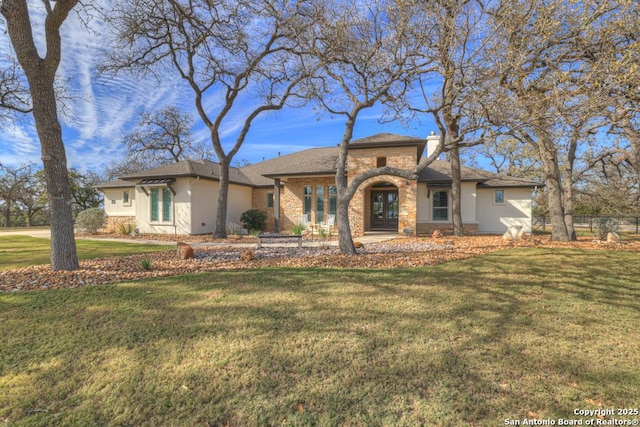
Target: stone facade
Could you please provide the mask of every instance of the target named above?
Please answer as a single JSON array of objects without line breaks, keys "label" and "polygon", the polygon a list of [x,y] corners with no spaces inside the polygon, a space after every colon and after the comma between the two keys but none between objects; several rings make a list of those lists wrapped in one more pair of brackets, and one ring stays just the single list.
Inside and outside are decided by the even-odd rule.
[{"label": "stone facade", "polygon": [[329,212],[329,186],[335,186],[335,176],[319,176],[317,177],[289,178],[285,181],[285,186],[281,193],[281,224],[280,228],[282,232],[292,229],[295,224],[298,223],[300,216],[303,215],[304,203],[304,191],[305,187],[311,187],[311,215],[310,222],[314,223],[319,222],[319,218],[316,218],[316,213],[317,191],[319,186],[323,186],[325,203],[324,216],[324,220]]},{"label": "stone facade", "polygon": [[136,221],[135,216],[108,216],[106,224],[104,228],[103,228],[105,232],[114,233],[119,233],[121,230],[121,226],[125,226],[127,227],[132,226],[135,228]]},{"label": "stone facade", "polygon": [[[437,230],[446,235],[446,234],[450,235],[453,234],[453,223],[437,223],[434,222],[430,223],[417,223],[417,236],[431,236],[433,232]],[[474,235],[478,234],[478,223],[472,223],[464,224],[463,222],[463,231],[465,235]]]},{"label": "stone facade", "polygon": [[267,214],[267,231],[273,232],[275,228],[274,223],[275,218],[274,207],[268,207],[268,196],[270,193],[273,197],[274,192],[274,188],[272,187],[270,188],[254,188],[252,191],[252,209],[259,209],[265,211]]},{"label": "stone facade", "polygon": [[[416,233],[417,181],[388,175],[382,175],[365,181],[359,188],[351,201],[349,218],[352,234],[356,237],[361,236],[371,228],[370,220],[371,206],[371,191],[377,184],[392,184],[398,191],[399,208],[398,215],[398,233],[402,234],[407,229],[412,235]],[[418,158],[418,149],[414,146],[407,147],[380,147],[350,150],[348,161],[348,175],[349,181],[362,172],[384,165],[405,170],[411,170],[416,166]]]}]

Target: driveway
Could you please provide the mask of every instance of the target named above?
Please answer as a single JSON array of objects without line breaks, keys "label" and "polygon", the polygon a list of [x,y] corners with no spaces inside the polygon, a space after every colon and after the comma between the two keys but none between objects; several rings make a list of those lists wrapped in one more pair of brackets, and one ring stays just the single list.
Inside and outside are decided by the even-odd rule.
[{"label": "driveway", "polygon": [[[2,236],[19,235],[40,238],[44,238],[51,239],[51,234],[50,229],[23,229],[25,230],[0,231],[0,239]],[[165,241],[134,239],[103,238],[97,238],[93,239],[89,237],[80,237],[76,236],[76,239],[109,241],[127,243],[141,243],[161,245],[171,245],[175,246],[176,242]]]}]

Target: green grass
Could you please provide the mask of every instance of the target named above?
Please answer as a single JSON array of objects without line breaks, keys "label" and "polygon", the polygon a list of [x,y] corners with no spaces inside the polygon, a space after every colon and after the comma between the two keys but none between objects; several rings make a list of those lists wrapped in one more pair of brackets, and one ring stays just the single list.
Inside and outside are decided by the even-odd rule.
[{"label": "green grass", "polygon": [[271,269],[199,274],[114,285],[65,290],[0,294],[0,421],[13,426],[97,425],[176,426],[234,425],[489,426],[505,425],[505,419],[589,419],[573,415],[574,409],[638,408],[640,392],[640,265],[637,254],[618,252],[538,249],[516,249],[428,268],[388,270]]},{"label": "green grass", "polygon": [[[0,235],[0,271],[27,266],[50,263],[50,239],[15,235],[4,236]],[[79,260],[119,255],[130,255],[147,252],[167,250],[166,246],[93,240],[86,240],[76,239],[76,246]]]}]

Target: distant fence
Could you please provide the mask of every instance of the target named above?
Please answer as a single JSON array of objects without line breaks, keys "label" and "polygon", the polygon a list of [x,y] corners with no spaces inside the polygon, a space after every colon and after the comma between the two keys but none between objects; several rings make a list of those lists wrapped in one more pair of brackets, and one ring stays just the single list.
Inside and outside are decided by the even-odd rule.
[{"label": "distant fence", "polygon": [[[612,219],[617,220],[620,231],[634,232],[640,235],[640,216],[629,215],[627,216],[606,216],[574,215],[574,227],[581,229],[589,229],[590,232],[593,232],[595,226],[600,219]],[[533,218],[533,229],[546,231],[547,227],[551,228],[551,224],[549,216],[538,216]]]}]

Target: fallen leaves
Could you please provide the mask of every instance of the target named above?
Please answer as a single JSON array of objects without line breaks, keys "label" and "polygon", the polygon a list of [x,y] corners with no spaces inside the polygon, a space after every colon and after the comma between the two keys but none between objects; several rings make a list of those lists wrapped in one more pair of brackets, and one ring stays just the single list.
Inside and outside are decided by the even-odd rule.
[{"label": "fallen leaves", "polygon": [[[377,269],[406,268],[425,266],[477,256],[493,251],[514,247],[526,247],[573,248],[607,250],[619,250],[640,252],[640,243],[608,244],[588,239],[576,242],[550,242],[530,235],[516,244],[504,242],[500,236],[471,236],[467,237],[448,237],[446,243],[439,239],[429,239],[401,238],[388,242],[364,245],[357,256],[340,255],[336,248],[267,248],[251,250],[251,256],[246,256],[250,250],[230,247],[220,249],[208,248],[197,248],[195,258],[183,260],[177,258],[174,250],[129,256],[112,257],[81,261],[79,271],[51,271],[49,265],[33,266],[0,272],[0,292],[67,288],[133,281],[149,277],[164,277],[196,272],[205,272],[234,269],[274,267],[372,268]],[[148,270],[141,268],[141,260],[150,259],[152,268]]]}]

